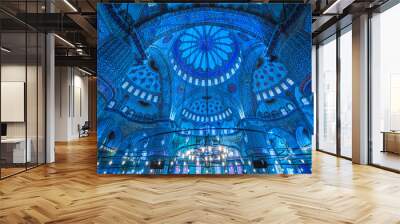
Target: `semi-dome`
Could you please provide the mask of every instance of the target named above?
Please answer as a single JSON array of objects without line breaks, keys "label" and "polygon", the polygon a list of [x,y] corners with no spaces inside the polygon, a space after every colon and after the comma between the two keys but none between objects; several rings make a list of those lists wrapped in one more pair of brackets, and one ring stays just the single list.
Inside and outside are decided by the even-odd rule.
[{"label": "semi-dome", "polygon": [[290,101],[290,100],[282,98],[273,98],[275,99],[271,99],[260,102],[260,103],[257,110],[257,116],[270,120],[283,118],[294,112],[296,108],[295,104]]},{"label": "semi-dome", "polygon": [[159,74],[155,70],[155,68],[151,68],[151,65],[144,63],[144,64],[133,66],[130,70],[128,74],[122,83],[121,87],[126,90],[129,94],[142,99],[145,101],[156,103],[158,102],[160,93],[160,81]]},{"label": "semi-dome", "polygon": [[210,123],[217,122],[229,119],[232,115],[232,109],[221,101],[217,99],[206,97],[202,97],[202,98],[195,100],[182,109],[182,114],[186,119],[201,123]]},{"label": "semi-dome", "polygon": [[276,61],[271,61],[268,57],[262,56],[257,63],[257,67],[253,75],[253,92],[255,92],[258,101],[273,98],[281,94],[286,91],[292,86],[294,85],[294,81],[288,77],[288,72],[285,66],[281,63]]}]

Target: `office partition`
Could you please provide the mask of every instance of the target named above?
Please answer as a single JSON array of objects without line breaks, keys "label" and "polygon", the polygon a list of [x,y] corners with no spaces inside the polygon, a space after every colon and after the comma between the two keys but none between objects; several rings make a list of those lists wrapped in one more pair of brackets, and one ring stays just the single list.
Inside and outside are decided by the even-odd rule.
[{"label": "office partition", "polygon": [[[45,34],[38,30],[21,21],[16,20],[11,14],[7,14],[6,11],[1,11],[0,15],[2,19],[0,23],[0,45],[1,49],[0,66],[1,113],[0,117],[2,128],[2,137],[0,147],[0,179],[5,178],[45,163],[45,79]],[[19,16],[23,16],[27,13],[37,13],[45,11],[42,7],[45,1],[21,1],[17,2],[5,1],[0,1],[0,7],[17,7],[20,13]],[[12,27],[2,21],[11,21],[15,22]]]}]

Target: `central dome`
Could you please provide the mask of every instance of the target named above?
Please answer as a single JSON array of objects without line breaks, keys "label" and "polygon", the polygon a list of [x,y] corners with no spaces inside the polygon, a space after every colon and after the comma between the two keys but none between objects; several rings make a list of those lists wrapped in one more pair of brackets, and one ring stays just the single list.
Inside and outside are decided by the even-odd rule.
[{"label": "central dome", "polygon": [[187,29],[178,37],[173,46],[171,63],[178,76],[180,76],[185,80],[195,85],[204,86],[208,86],[217,85],[226,81],[236,73],[241,63],[240,50],[233,34],[229,31],[221,27],[208,25],[204,25],[202,26],[198,26]]}]

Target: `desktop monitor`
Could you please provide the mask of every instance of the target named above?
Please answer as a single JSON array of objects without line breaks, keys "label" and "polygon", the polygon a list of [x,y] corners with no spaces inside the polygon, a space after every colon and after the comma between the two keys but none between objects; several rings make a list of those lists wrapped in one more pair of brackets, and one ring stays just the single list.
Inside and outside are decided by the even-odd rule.
[{"label": "desktop monitor", "polygon": [[3,123],[1,125],[1,135],[2,137],[5,136],[3,137],[7,136],[7,124]]}]

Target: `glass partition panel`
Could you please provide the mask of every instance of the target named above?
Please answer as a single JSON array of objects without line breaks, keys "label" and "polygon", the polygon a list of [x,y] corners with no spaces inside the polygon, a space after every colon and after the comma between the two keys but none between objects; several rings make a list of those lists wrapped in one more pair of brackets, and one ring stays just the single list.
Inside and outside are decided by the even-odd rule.
[{"label": "glass partition panel", "polygon": [[26,46],[27,41],[25,32],[4,33],[4,31],[1,36],[2,49],[7,49],[1,51],[2,55],[1,60],[1,118],[2,129],[1,150],[2,178],[22,171],[26,170],[26,162],[31,162],[31,151],[27,150],[26,133],[26,96],[26,82],[27,68],[26,64],[27,58],[27,50]]},{"label": "glass partition panel", "polygon": [[321,150],[332,153],[336,153],[336,116],[336,72],[336,38],[332,36],[332,38],[319,46],[318,51],[318,119],[318,149]]},{"label": "glass partition panel", "polygon": [[380,14],[374,15],[371,20],[372,37],[371,38],[372,42],[371,55],[372,62],[371,85],[371,119],[372,155],[372,163],[381,166],[396,170],[400,170],[400,105],[399,101],[400,91],[400,66],[398,54],[400,51],[399,38],[400,40],[400,32],[396,28],[400,19],[400,4]]},{"label": "glass partition panel", "polygon": [[340,144],[341,155],[345,157],[352,158],[352,37],[351,26],[349,29],[344,31],[340,38],[340,120],[341,124],[340,125],[341,129],[340,134]]},{"label": "glass partition panel", "polygon": [[44,164],[46,156],[45,153],[45,98],[45,87],[46,89],[45,80],[45,62],[46,58],[45,49],[45,35],[39,32],[38,38],[39,36],[38,47],[38,59],[39,57],[38,66],[38,73],[37,80],[38,84],[37,88],[38,92],[38,103],[37,107],[38,109],[37,114],[38,112],[38,144],[37,142],[38,148],[38,164]]},{"label": "glass partition panel", "polygon": [[[46,0],[36,0],[34,1],[0,1],[0,7],[7,8],[8,14],[0,12],[0,44],[1,48],[0,67],[0,80],[1,104],[0,108],[1,114],[0,118],[2,135],[0,147],[0,178],[6,177],[36,166],[45,162],[45,64],[46,56],[45,47],[46,43],[45,34],[10,15],[17,15],[20,19],[29,13],[44,13]],[[37,19],[40,17],[31,17]]]},{"label": "glass partition panel", "polygon": [[28,32],[27,35],[27,73],[26,87],[27,91],[26,95],[27,113],[27,150],[32,153],[29,153],[30,157],[30,161],[28,161],[27,166],[28,168],[36,166],[38,162],[38,143],[37,139],[38,125],[38,106],[37,108],[38,102],[38,90],[37,86],[38,74],[38,66],[37,66],[39,58],[38,57],[38,36],[36,32]]}]

